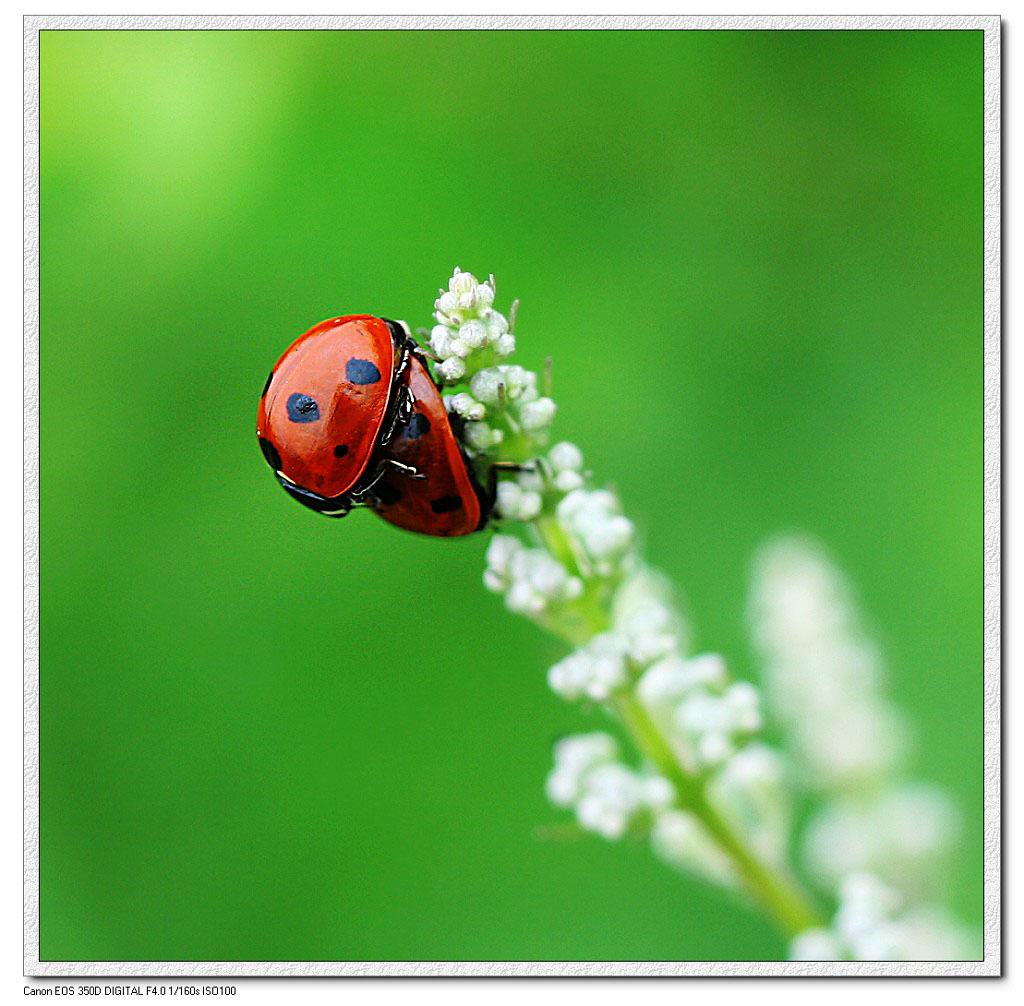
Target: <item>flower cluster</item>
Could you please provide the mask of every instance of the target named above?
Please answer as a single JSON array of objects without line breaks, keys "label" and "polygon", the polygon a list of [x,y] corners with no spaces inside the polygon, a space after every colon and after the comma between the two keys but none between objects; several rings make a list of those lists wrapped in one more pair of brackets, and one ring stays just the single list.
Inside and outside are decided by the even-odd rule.
[{"label": "flower cluster", "polygon": [[676,807],[673,786],[663,777],[649,771],[637,772],[621,763],[619,744],[608,733],[597,732],[569,736],[557,741],[554,750],[554,766],[547,779],[546,792],[553,805],[574,809],[579,827],[614,841],[631,832],[649,835],[653,851],[666,862],[676,868],[724,885],[736,885],[737,876],[730,862],[696,815]]},{"label": "flower cluster", "polygon": [[585,482],[582,453],[574,444],[562,442],[552,447],[546,456],[538,457],[511,478],[503,481],[497,487],[496,515],[502,519],[528,522],[536,519],[546,507],[549,511],[566,494],[583,486]]},{"label": "flower cluster", "polygon": [[800,539],[784,539],[763,548],[756,563],[751,604],[752,634],[763,663],[766,693],[775,718],[786,728],[791,751],[810,787],[823,791],[870,789],[899,766],[907,745],[906,727],[900,712],[879,692],[883,674],[880,654],[861,626],[846,583],[816,544]]},{"label": "flower cluster", "polygon": [[438,375],[448,383],[454,383],[465,377],[469,371],[466,360],[475,354],[478,364],[477,369],[486,364],[479,363],[481,357],[487,357],[488,364],[511,355],[515,348],[515,341],[508,320],[493,308],[495,289],[493,281],[481,283],[472,275],[456,268],[446,291],[442,289],[435,303],[435,317],[438,323],[430,332],[430,347],[438,358]]},{"label": "flower cluster", "polygon": [[972,934],[948,912],[934,906],[907,907],[899,891],[885,885],[871,874],[859,873],[846,877],[839,892],[839,907],[830,926],[806,930],[791,941],[790,956],[791,960],[814,961],[854,960],[859,961],[953,961],[970,959],[974,952]]},{"label": "flower cluster", "polygon": [[483,580],[489,590],[505,595],[506,604],[510,611],[539,618],[547,612],[565,605],[577,599],[583,591],[583,583],[579,578],[569,574],[561,564],[542,549],[526,547],[517,537],[495,533],[487,550],[487,566]]},{"label": "flower cluster", "polygon": [[648,569],[642,568],[621,582],[613,597],[609,629],[593,635],[548,671],[548,682],[554,692],[569,700],[585,697],[595,701],[604,701],[632,682],[645,667],[674,650],[679,644],[682,631],[681,620],[663,598],[663,584]]},{"label": "flower cluster", "polygon": [[429,347],[437,361],[436,374],[446,385],[467,384],[467,389],[446,397],[447,408],[465,420],[462,436],[464,444],[474,456],[492,455],[499,450],[504,461],[519,461],[534,457],[547,441],[548,430],[556,414],[553,399],[540,393],[537,376],[523,367],[501,363],[514,352],[516,343],[509,320],[493,308],[495,289],[493,278],[481,284],[472,274],[456,269],[446,291],[442,290],[434,305],[437,323],[430,332]]},{"label": "flower cluster", "polygon": [[577,488],[568,493],[559,503],[556,509],[557,518],[573,541],[577,556],[593,574],[609,577],[624,563],[632,548],[635,532],[632,522],[622,515],[616,497],[609,490],[592,490]]},{"label": "flower cluster", "polygon": [[963,932],[939,905],[941,876],[958,833],[958,816],[948,796],[935,785],[900,778],[900,767],[909,742],[902,715],[882,694],[883,667],[878,650],[864,632],[844,579],[816,543],[789,538],[764,547],[756,563],[751,605],[752,633],[763,660],[766,691],[776,718],[785,726],[793,761],[803,785],[823,799],[803,827],[801,861],[819,889],[839,897],[840,909],[826,939],[818,929],[800,936],[793,947],[800,956],[836,952],[855,960],[951,959],[947,953],[966,954]]},{"label": "flower cluster", "polygon": [[[902,718],[881,693],[882,661],[856,618],[843,580],[814,547],[796,541],[768,549],[759,562],[751,607],[754,637],[765,665],[766,703],[753,683],[733,680],[721,655],[690,653],[688,627],[665,579],[642,559],[635,530],[613,491],[593,485],[580,449],[567,441],[547,447],[556,407],[535,374],[507,361],[515,348],[514,323],[494,310],[495,285],[457,270],[437,301],[430,346],[464,445],[482,474],[495,460],[505,462],[493,512],[501,527],[488,546],[484,582],[512,611],[526,615],[568,643],[572,651],[548,670],[548,684],[561,698],[598,705],[635,749],[638,769],[627,764],[614,737],[599,731],[557,741],[545,791],[554,805],[572,809],[581,828],[610,840],[630,834],[648,839],[655,854],[674,867],[744,892],[774,917],[791,939],[794,959],[938,959],[963,947],[962,932],[926,894],[955,828],[949,802],[933,788],[906,785],[895,777],[908,739]],[[804,861],[809,874],[840,907],[829,924],[793,876],[791,795],[801,788],[820,803],[803,830]],[[786,753],[773,749],[761,738],[765,705],[786,734]]]},{"label": "flower cluster", "polygon": [[633,826],[671,804],[673,797],[671,783],[656,774],[635,772],[617,760],[620,751],[614,739],[606,733],[567,736],[555,744],[555,766],[547,778],[546,791],[552,802],[559,806],[574,808],[577,820],[581,827],[611,840],[620,838]]},{"label": "flower cluster", "polygon": [[803,861],[811,877],[824,889],[833,888],[848,874],[870,871],[916,898],[924,898],[937,887],[960,830],[959,814],[948,795],[936,785],[919,781],[894,783],[867,800],[842,795],[826,803],[808,822],[803,838]]},{"label": "flower cluster", "polygon": [[718,654],[702,654],[686,659],[678,655],[668,656],[649,667],[638,683],[637,692],[674,745],[683,761],[692,768],[719,765],[727,761],[761,727],[760,698],[757,688],[746,682],[729,682],[725,661]]}]

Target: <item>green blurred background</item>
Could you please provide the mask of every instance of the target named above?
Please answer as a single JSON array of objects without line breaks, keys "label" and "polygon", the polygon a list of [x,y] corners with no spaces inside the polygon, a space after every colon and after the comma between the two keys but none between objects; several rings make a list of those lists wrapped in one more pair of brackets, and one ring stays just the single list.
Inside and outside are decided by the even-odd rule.
[{"label": "green blurred background", "polygon": [[597,476],[616,483],[653,556],[686,593],[699,647],[722,650],[741,676],[757,677],[742,618],[752,552],[767,535],[794,528],[820,536],[852,578],[891,663],[890,692],[919,725],[918,772],[954,791],[966,824],[950,902],[972,924],[981,916],[982,570],[982,36],[980,32],[42,32],[41,45],[41,952],[45,960],[270,959],[751,959],[784,957],[784,942],[756,912],[662,866],[640,845],[537,840],[534,826],[562,820],[541,792],[555,735],[603,721],[554,697],[543,676],[563,650],[481,588],[485,534],[458,541],[418,539],[361,512],[342,522],[321,519],[286,498],[268,472],[253,437],[257,399],[269,366],[293,338],[323,317],[366,310],[429,325],[434,294],[455,266],[498,277],[499,307],[520,296],[519,362],[536,368],[553,355],[558,435],[578,441]]}]

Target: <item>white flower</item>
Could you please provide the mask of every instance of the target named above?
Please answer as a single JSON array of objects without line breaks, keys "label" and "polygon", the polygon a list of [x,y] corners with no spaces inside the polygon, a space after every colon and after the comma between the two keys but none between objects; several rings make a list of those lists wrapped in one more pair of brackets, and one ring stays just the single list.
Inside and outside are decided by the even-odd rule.
[{"label": "white flower", "polygon": [[693,688],[704,687],[716,690],[724,687],[727,680],[725,660],[719,654],[703,654],[686,659],[676,656],[670,656],[650,666],[638,683],[638,695],[648,706],[673,705]]},{"label": "white flower", "polygon": [[477,286],[477,281],[472,274],[463,272],[457,265],[453,271],[453,275],[449,281],[449,290],[456,298],[472,291]]},{"label": "white flower", "polygon": [[981,949],[968,931],[945,910],[933,905],[924,905],[904,910],[899,893],[867,874],[855,874],[847,878],[841,886],[839,907],[830,929],[810,929],[798,936],[789,947],[791,960],[916,961],[959,961],[979,958]]},{"label": "white flower", "polygon": [[489,283],[477,284],[475,288],[475,299],[477,308],[482,314],[486,313],[493,303],[495,294],[493,286]]},{"label": "white flower", "polygon": [[760,711],[760,698],[758,690],[751,684],[747,682],[736,682],[727,689],[724,695],[724,700],[732,715],[733,730],[748,734],[760,729],[762,722]]},{"label": "white flower", "polygon": [[[500,313],[494,310],[490,310],[486,316],[486,322],[488,339],[493,342],[497,342],[504,335],[508,332],[509,328],[508,320]],[[493,290],[492,292],[492,301],[493,299]]]},{"label": "white flower", "polygon": [[900,907],[902,900],[898,891],[883,884],[871,874],[859,873],[845,878],[840,888],[840,906],[836,914],[834,924],[836,930],[847,944],[856,947],[860,940],[873,931]]},{"label": "white flower", "polygon": [[549,671],[548,680],[552,690],[569,700],[585,697],[601,702],[628,681],[628,668],[626,656],[629,643],[622,637],[613,633],[602,633],[592,638],[589,642],[555,665]]},{"label": "white flower", "polygon": [[536,375],[518,365],[500,365],[495,368],[502,376],[505,386],[507,398],[512,401],[521,400],[525,402],[534,400],[537,396]]},{"label": "white flower", "polygon": [[642,779],[642,799],[645,805],[652,808],[665,808],[670,806],[675,798],[675,791],[669,781],[661,776],[653,775]]},{"label": "white flower", "polygon": [[569,492],[584,485],[584,478],[580,473],[569,470],[557,472],[554,477],[554,484],[557,489],[562,492]]},{"label": "white flower", "polygon": [[503,334],[497,338],[494,344],[494,350],[499,357],[508,357],[515,351],[516,345],[515,337],[511,334]]},{"label": "white flower", "polygon": [[[479,367],[479,362],[474,366],[471,361],[473,354],[490,352],[500,357],[507,356],[514,348],[514,341],[508,333],[508,320],[493,310],[494,288],[490,282],[481,283],[471,274],[456,270],[448,284],[448,290],[442,292],[435,302],[435,317],[438,323],[431,332],[430,346],[441,361],[437,371],[447,380],[453,383]],[[449,361],[458,357],[467,361],[461,371]]]},{"label": "white flower", "polygon": [[[512,609],[567,638],[587,640],[549,670],[548,683],[562,697],[605,703],[658,763],[667,755],[704,799],[693,801],[694,812],[679,809],[670,779],[620,763],[616,742],[606,734],[582,735],[559,742],[545,788],[553,803],[573,810],[581,827],[611,840],[630,832],[649,834],[653,849],[669,863],[726,884],[741,883],[728,849],[733,842],[784,882],[789,859],[790,781],[799,777],[794,765],[756,739],[762,724],[760,691],[747,681],[730,682],[722,657],[707,653],[685,659],[687,628],[665,583],[644,564],[636,549],[636,531],[611,491],[589,488],[581,450],[565,440],[544,452],[557,407],[531,371],[505,361],[516,347],[507,318],[494,310],[494,285],[457,269],[435,303],[436,324],[429,335],[440,383],[454,386],[444,400],[470,453],[493,455],[522,466],[496,487],[495,513],[504,520],[529,523],[534,548],[509,535],[496,535],[488,549],[484,583]],[[964,932],[925,897],[928,882],[956,827],[947,803],[934,792],[891,784],[908,737],[902,719],[881,691],[883,667],[877,648],[861,628],[844,581],[816,546],[791,541],[765,551],[758,566],[751,612],[755,638],[766,668],[767,698],[787,736],[787,747],[810,787],[829,798],[811,811],[804,850],[812,873],[831,894],[839,886],[838,910],[830,927],[805,930],[790,945],[794,959],[945,959],[965,946]],[[743,875],[752,895],[758,893],[756,870]]]},{"label": "white flower", "polygon": [[753,634],[765,664],[765,688],[773,712],[789,730],[792,750],[808,780],[822,789],[855,789],[875,784],[896,769],[906,748],[907,734],[901,715],[880,695],[881,662],[876,646],[863,634],[844,579],[816,543],[788,538],[764,547],[757,561],[750,605]]},{"label": "white flower", "polygon": [[567,471],[578,472],[583,468],[583,456],[578,447],[571,443],[564,441],[553,446],[548,453],[548,460],[554,472],[563,472]]},{"label": "white flower", "polygon": [[556,743],[554,751],[555,765],[546,782],[547,796],[558,806],[575,806],[577,819],[582,827],[611,840],[621,837],[639,816],[659,811],[671,804],[675,794],[668,781],[658,776],[635,772],[618,762],[618,745],[609,735],[602,733],[569,736]]},{"label": "white flower", "polygon": [[438,324],[433,327],[428,343],[437,356],[444,357],[452,355],[450,345],[452,338],[451,330],[446,326],[442,324]]},{"label": "white flower", "polygon": [[757,690],[747,682],[737,682],[728,687],[722,695],[716,695],[702,687],[696,687],[689,691],[677,707],[674,718],[677,726],[690,737],[701,762],[707,765],[720,764],[736,750],[738,740],[747,736],[760,727],[759,698]]},{"label": "white flower", "polygon": [[713,732],[718,733],[727,733],[733,728],[733,715],[728,705],[722,697],[713,695],[707,691],[699,688],[693,690],[679,706],[676,713],[676,719],[680,726],[692,734],[697,735]]},{"label": "white flower", "polygon": [[573,735],[560,739],[554,746],[555,765],[548,777],[546,785],[547,795],[552,802],[560,806],[572,806],[581,795],[583,778],[596,766],[614,760],[618,753],[618,746],[612,737],[606,733],[596,732],[591,734]]},{"label": "white flower", "polygon": [[486,414],[486,409],[484,405],[476,400],[469,393],[460,393],[445,399],[448,409],[467,419],[475,421],[483,420]]},{"label": "white flower", "polygon": [[506,386],[506,378],[500,367],[490,367],[477,372],[470,381],[470,390],[477,399],[489,405],[498,405],[500,398],[500,390]]},{"label": "white flower", "polygon": [[577,818],[584,828],[598,833],[609,839],[621,837],[627,829],[631,818],[640,805],[640,788],[636,777],[624,766],[615,762],[597,767],[586,777],[584,794],[577,805]]},{"label": "white flower", "polygon": [[645,666],[673,652],[679,644],[678,619],[670,608],[657,599],[650,598],[643,602],[639,601],[620,611],[615,619],[616,630],[629,639],[629,655],[638,665]]},{"label": "white flower", "polygon": [[709,731],[696,737],[696,752],[700,762],[707,766],[712,766],[720,764],[728,759],[735,751],[735,745],[731,736],[723,731]]},{"label": "white flower", "polygon": [[[458,330],[458,337],[467,349],[478,349],[486,343],[488,336],[487,326],[480,319],[471,319],[462,324]],[[467,356],[468,352],[459,355]]]},{"label": "white flower", "polygon": [[858,796],[828,802],[808,823],[803,838],[803,858],[812,877],[823,887],[830,888],[848,873],[869,871],[911,893],[924,894],[934,880],[957,836],[959,828],[958,815],[948,796],[936,787],[923,783],[908,783],[890,789],[869,799]]},{"label": "white flower", "polygon": [[483,421],[470,421],[465,424],[463,432],[463,439],[468,446],[479,452],[487,451],[501,444],[504,438],[504,431],[493,428]]},{"label": "white flower", "polygon": [[485,585],[494,592],[504,592],[510,586],[510,567],[514,557],[525,548],[519,539],[509,535],[493,534],[486,553],[486,561],[487,565],[484,576]]},{"label": "white flower", "polygon": [[555,404],[550,398],[542,397],[524,404],[519,410],[519,418],[522,428],[528,431],[537,431],[550,426],[554,418],[556,408]]},{"label": "white flower", "polygon": [[537,466],[530,466],[515,474],[515,479],[520,488],[524,490],[538,493],[542,493],[545,489],[545,482],[542,474]]},{"label": "white flower", "polygon": [[623,559],[633,544],[634,528],[630,521],[619,513],[617,501],[612,493],[605,490],[594,490],[576,489],[565,496],[557,505],[556,513],[567,532],[577,539],[601,576],[610,574],[616,563]]},{"label": "white flower", "polygon": [[524,491],[517,482],[505,481],[498,484],[497,490],[496,508],[502,518],[524,521],[534,520],[539,514],[542,506],[542,499],[540,494],[534,491]]},{"label": "white flower", "polygon": [[446,381],[450,383],[458,382],[466,373],[466,365],[456,354],[439,363],[437,367],[438,374]]},{"label": "white flower", "polygon": [[534,617],[542,615],[551,605],[565,603],[578,597],[583,588],[581,581],[567,573],[563,566],[542,549],[528,549],[515,538],[505,535],[495,535],[487,554],[487,569],[484,576],[485,585],[492,591],[505,594],[506,606],[511,610]]},{"label": "white flower", "polygon": [[597,767],[586,776],[583,783],[583,794],[576,806],[577,818],[581,826],[611,840],[621,837],[639,815],[664,806],[673,799],[673,791],[667,781],[656,777],[644,777],[617,763],[611,762]]}]

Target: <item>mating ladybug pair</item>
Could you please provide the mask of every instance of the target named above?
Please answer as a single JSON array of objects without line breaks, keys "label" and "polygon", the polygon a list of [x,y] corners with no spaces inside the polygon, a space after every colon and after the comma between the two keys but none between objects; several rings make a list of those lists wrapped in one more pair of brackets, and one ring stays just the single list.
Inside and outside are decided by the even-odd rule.
[{"label": "mating ladybug pair", "polygon": [[263,455],[287,493],[310,509],[330,517],[344,517],[353,506],[366,505],[390,523],[414,532],[444,537],[465,535],[484,527],[494,504],[493,473],[489,492],[480,485],[453,429],[438,387],[419,348],[403,324],[369,315],[352,315],[323,321],[298,338],[283,354],[271,372],[261,394],[256,431]]}]

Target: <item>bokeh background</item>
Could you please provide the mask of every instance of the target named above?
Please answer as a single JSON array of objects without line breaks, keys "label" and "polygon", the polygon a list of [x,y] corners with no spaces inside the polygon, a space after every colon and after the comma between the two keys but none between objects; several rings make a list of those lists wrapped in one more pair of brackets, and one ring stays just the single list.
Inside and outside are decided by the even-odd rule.
[{"label": "bokeh background", "polygon": [[889,691],[918,724],[917,773],[951,789],[964,812],[964,835],[949,897],[966,922],[981,914],[982,572],[982,42],[981,32],[43,32],[41,39],[41,958],[48,960],[781,959],[785,944],[761,916],[719,892],[671,872],[640,846],[538,840],[534,828],[562,819],[541,792],[555,735],[602,722],[552,695],[543,676],[563,650],[481,588],[485,534],[454,542],[415,538],[360,511],[342,522],[321,519],[290,501],[272,480],[253,437],[257,399],[269,367],[292,338],[326,316],[367,310],[429,325],[433,298],[455,265],[498,278],[499,307],[520,296],[519,362],[536,368],[553,356],[558,435],[578,441],[599,478],[615,482],[652,555],[685,593],[699,647],[721,650],[741,675],[757,679],[743,620],[751,555],[766,536],[795,528],[821,537],[851,577],[890,663]]}]

